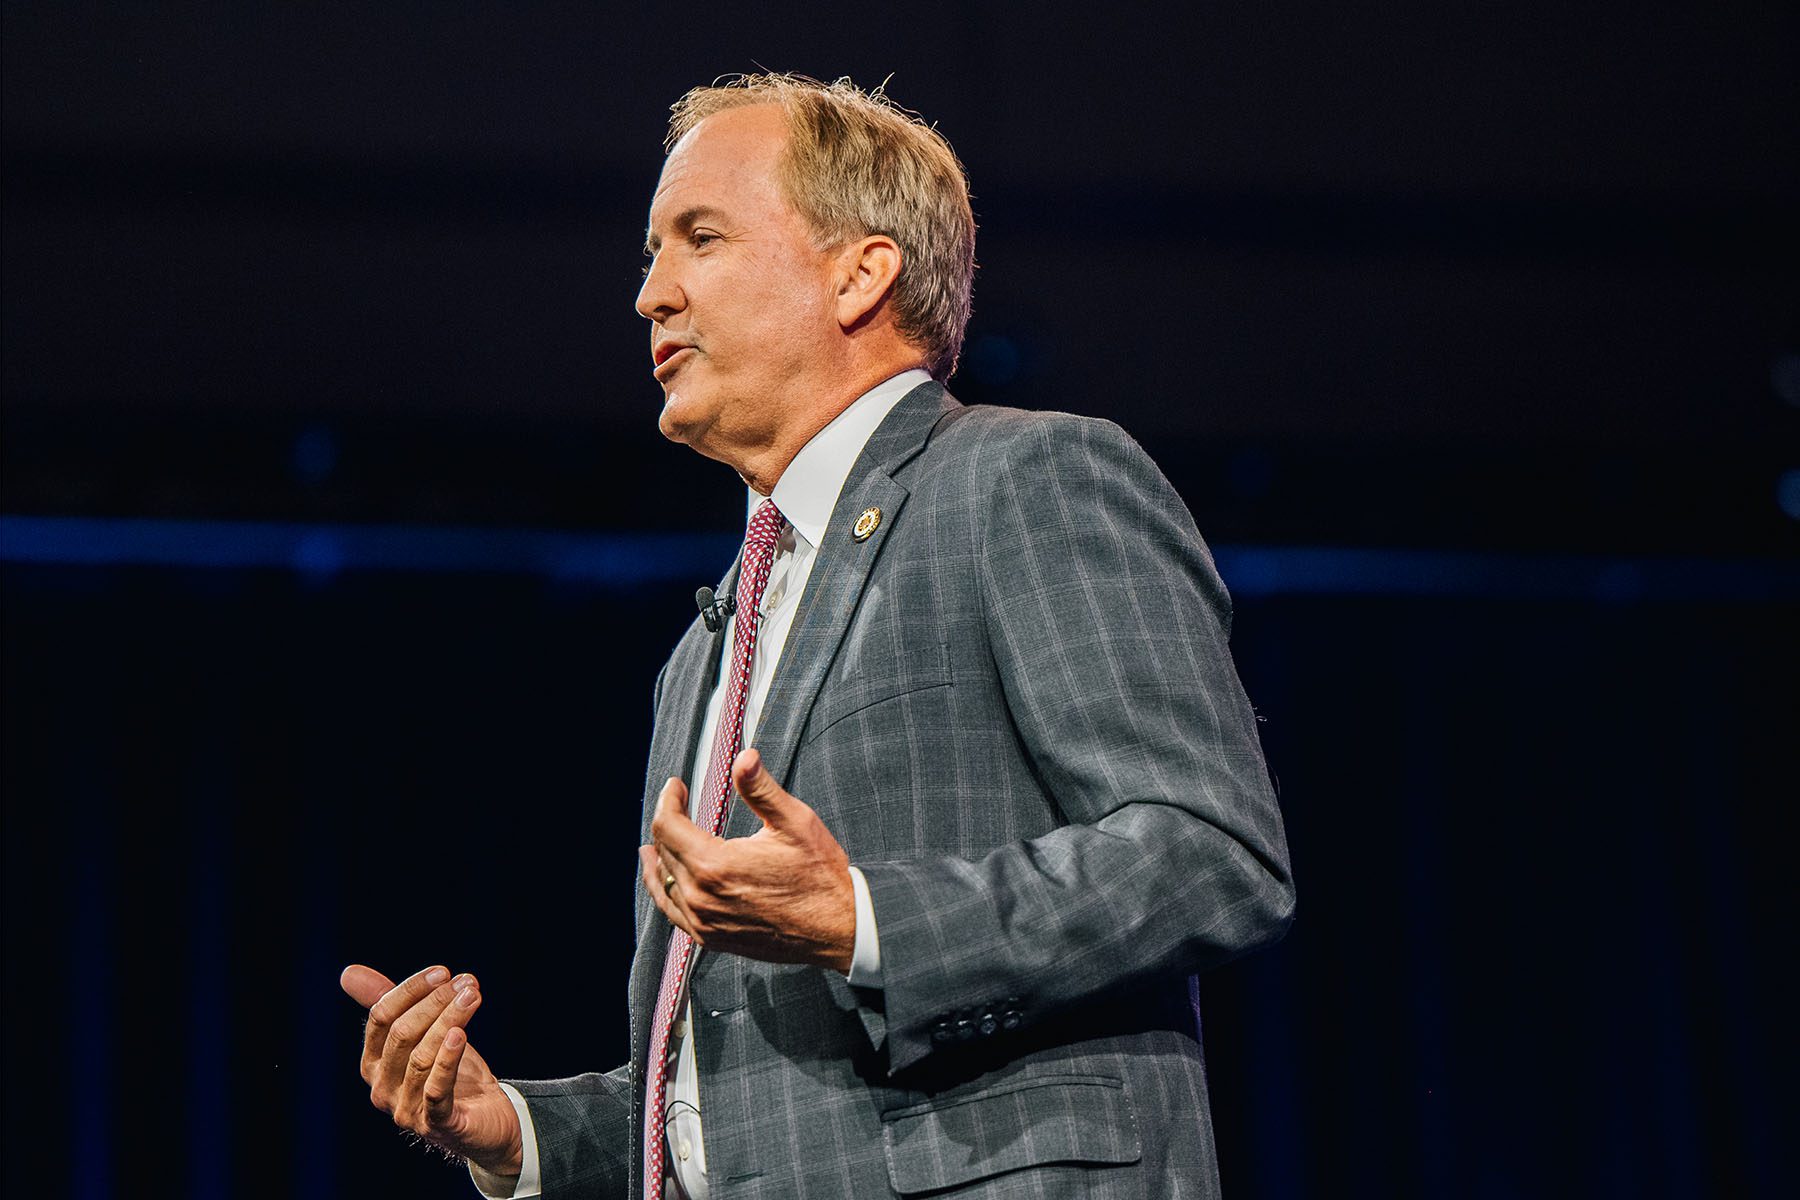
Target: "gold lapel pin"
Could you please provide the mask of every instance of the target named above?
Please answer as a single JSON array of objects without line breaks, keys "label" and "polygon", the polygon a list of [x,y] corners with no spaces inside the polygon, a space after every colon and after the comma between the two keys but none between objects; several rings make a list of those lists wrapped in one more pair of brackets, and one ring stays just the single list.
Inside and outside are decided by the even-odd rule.
[{"label": "gold lapel pin", "polygon": [[874,533],[881,523],[882,513],[880,507],[869,507],[862,512],[855,523],[852,533],[853,539],[859,543],[865,541]]}]

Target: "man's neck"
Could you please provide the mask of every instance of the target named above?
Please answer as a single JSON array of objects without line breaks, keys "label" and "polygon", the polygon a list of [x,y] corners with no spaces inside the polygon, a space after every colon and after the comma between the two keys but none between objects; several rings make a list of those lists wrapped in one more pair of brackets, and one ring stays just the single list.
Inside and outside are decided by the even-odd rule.
[{"label": "man's neck", "polygon": [[743,463],[735,464],[739,476],[750,489],[764,496],[771,495],[784,472],[806,445],[859,398],[884,381],[910,369],[924,369],[915,354],[910,358],[869,365],[834,389],[828,398],[801,408],[797,417],[764,451],[747,456]]}]

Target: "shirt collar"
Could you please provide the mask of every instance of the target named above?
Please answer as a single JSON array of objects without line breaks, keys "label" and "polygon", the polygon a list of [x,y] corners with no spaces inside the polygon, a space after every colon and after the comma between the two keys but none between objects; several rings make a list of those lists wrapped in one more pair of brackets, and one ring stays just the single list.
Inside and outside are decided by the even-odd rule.
[{"label": "shirt collar", "polygon": [[[849,473],[874,432],[901,397],[932,378],[926,370],[914,368],[898,374],[870,389],[845,409],[803,447],[782,474],[770,496],[799,536],[815,549],[821,543],[829,518]],[[752,513],[765,497],[749,489],[748,508]]]}]

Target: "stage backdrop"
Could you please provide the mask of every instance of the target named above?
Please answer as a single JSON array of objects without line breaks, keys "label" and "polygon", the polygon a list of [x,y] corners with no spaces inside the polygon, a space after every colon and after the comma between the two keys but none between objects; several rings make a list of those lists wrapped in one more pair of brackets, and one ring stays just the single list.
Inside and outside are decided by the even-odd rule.
[{"label": "stage backdrop", "polygon": [[968,167],[980,229],[975,314],[954,390],[960,398],[1117,419],[1151,451],[1193,510],[1238,601],[1235,646],[1288,814],[1299,918],[1282,946],[1205,978],[1206,1038],[1229,1197],[1784,1197],[1794,1064],[1774,979],[1790,948],[1800,541],[1800,9],[1728,0],[1625,4],[1173,0],[1077,6],[982,0],[681,6],[421,0],[269,6],[6,1],[0,8],[0,608],[5,1196],[465,1197],[460,1172],[395,1136],[355,1075],[361,1015],[335,984],[349,960],[401,973],[440,959],[485,980],[476,1042],[503,1072],[547,1076],[620,1060],[638,801],[654,671],[736,545],[744,499],[731,473],[659,438],[645,323],[631,312],[667,106],[691,85],[760,66],[879,84],[946,133]]},{"label": "stage backdrop", "polygon": [[[714,577],[731,555],[731,536],[660,542],[594,539],[556,571],[451,570],[441,560],[493,553],[482,537],[445,547],[435,568],[358,565],[371,553],[343,531],[313,530],[313,557],[292,567],[193,565],[263,553],[241,527],[160,545],[185,565],[138,565],[157,547],[115,544],[115,565],[50,564],[56,530],[12,524],[5,570],[5,1194],[70,1196],[468,1196],[458,1170],[401,1141],[357,1077],[361,1010],[338,992],[339,967],[366,961],[395,974],[440,961],[481,974],[486,1000],[473,1039],[503,1074],[561,1075],[622,1062],[642,753],[659,656],[691,618],[693,584]],[[1781,1111],[1787,1087],[1771,1038],[1791,850],[1784,836],[1795,777],[1794,610],[1800,577],[1718,563],[1220,548],[1227,579],[1240,581],[1235,644],[1292,835],[1300,914],[1273,951],[1206,975],[1202,987],[1222,1170],[1233,1196],[1690,1196],[1770,1193],[1784,1170]],[[430,540],[389,532],[389,562]],[[347,535],[321,567],[316,539]]]}]

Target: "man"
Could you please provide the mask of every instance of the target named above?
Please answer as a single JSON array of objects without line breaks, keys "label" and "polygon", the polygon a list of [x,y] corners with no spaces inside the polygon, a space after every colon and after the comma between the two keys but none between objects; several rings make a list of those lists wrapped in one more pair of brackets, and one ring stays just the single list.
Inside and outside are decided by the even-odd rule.
[{"label": "man", "polygon": [[630,1001],[633,1062],[609,1074],[501,1085],[466,1039],[480,984],[438,967],[396,985],[364,966],[345,970],[344,988],[371,1008],[362,1067],[373,1101],[403,1126],[465,1157],[488,1195],[757,1197],[990,1196],[1211,1197],[1218,1187],[1191,974],[1280,936],[1293,910],[1284,836],[1254,727],[1228,652],[1229,600],[1184,505],[1147,458],[1115,425],[1067,416],[962,407],[945,392],[969,312],[974,229],[962,167],[936,132],[850,84],[761,76],[692,92],[675,107],[666,164],[651,206],[640,314],[649,319],[664,434],[732,467],[751,489],[747,545],[719,593],[736,598],[735,614],[695,621],[657,680]]}]

